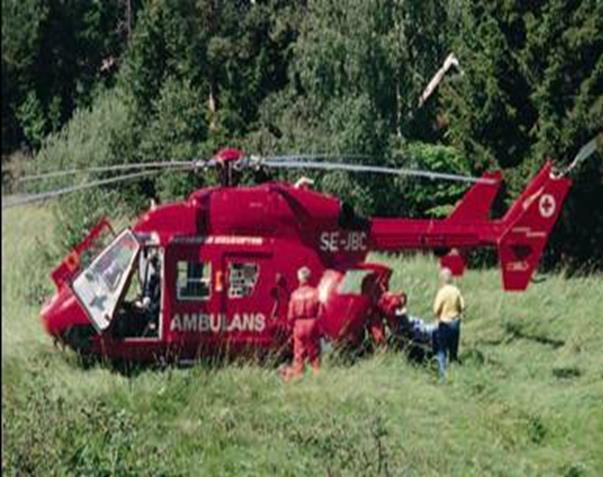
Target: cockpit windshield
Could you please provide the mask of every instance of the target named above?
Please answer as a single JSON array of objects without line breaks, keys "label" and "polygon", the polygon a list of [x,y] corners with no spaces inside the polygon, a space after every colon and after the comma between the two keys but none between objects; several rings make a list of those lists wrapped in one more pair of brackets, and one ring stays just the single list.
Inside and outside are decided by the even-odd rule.
[{"label": "cockpit windshield", "polygon": [[108,327],[129,277],[132,271],[134,263],[140,249],[140,244],[132,232],[128,229],[123,232],[103,251],[94,259],[90,265],[77,276],[72,285],[74,292],[88,313],[97,331],[102,331]]},{"label": "cockpit windshield", "polygon": [[100,255],[98,260],[94,262],[91,271],[104,279],[105,284],[112,293],[117,289],[120,279],[123,275],[132,259],[137,248],[138,244],[135,238],[127,234],[119,237],[116,243],[107,249],[106,252]]},{"label": "cockpit windshield", "polygon": [[80,268],[83,269],[90,265],[95,258],[99,256],[102,251],[113,241],[116,236],[112,229],[107,226],[98,229],[98,231],[81,252],[80,257]]}]

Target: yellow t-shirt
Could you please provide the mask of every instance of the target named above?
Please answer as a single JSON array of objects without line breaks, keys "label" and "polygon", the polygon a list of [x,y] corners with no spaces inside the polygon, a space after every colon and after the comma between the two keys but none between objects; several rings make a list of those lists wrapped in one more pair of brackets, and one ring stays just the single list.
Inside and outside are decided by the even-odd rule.
[{"label": "yellow t-shirt", "polygon": [[441,321],[448,322],[456,318],[459,318],[465,307],[464,300],[458,288],[453,285],[447,284],[440,288],[434,301],[433,312]]}]

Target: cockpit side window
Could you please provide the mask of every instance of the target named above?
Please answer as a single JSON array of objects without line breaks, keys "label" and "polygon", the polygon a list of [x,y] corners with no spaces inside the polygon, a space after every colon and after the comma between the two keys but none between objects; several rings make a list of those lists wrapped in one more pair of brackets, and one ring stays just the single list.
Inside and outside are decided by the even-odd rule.
[{"label": "cockpit side window", "polygon": [[176,284],[178,300],[208,300],[211,295],[211,262],[199,261],[181,261],[177,261],[177,282]]},{"label": "cockpit side window", "polygon": [[252,295],[258,280],[259,272],[259,264],[252,262],[231,262],[229,265],[229,273],[228,277],[229,285],[228,294],[229,298],[242,298]]}]

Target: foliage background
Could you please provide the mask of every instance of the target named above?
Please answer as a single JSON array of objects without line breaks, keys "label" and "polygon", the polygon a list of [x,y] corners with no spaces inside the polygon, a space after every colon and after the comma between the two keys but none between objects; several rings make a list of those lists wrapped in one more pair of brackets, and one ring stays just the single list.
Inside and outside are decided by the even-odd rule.
[{"label": "foliage background", "polygon": [[[509,183],[494,211],[499,214],[549,156],[560,166],[567,165],[583,143],[603,129],[603,3],[597,0],[364,0],[106,0],[6,0],[2,2],[2,184],[15,189],[14,174],[89,166],[208,157],[225,144],[244,148],[251,153],[314,152],[369,154],[371,163],[470,174],[502,167]],[[603,165],[600,151],[574,175],[575,183],[549,245],[545,262],[563,270],[520,295],[501,294],[498,272],[491,270],[468,271],[460,286],[472,293],[461,345],[463,366],[451,368],[447,386],[435,385],[435,374],[391,351],[363,359],[350,367],[328,356],[322,374],[285,388],[272,368],[238,364],[223,368],[207,362],[193,369],[137,370],[127,376],[102,363],[86,370],[72,353],[55,350],[37,321],[40,305],[49,292],[48,267],[102,214],[125,219],[147,205],[150,196],[170,200],[215,181],[215,177],[170,174],[70,196],[47,207],[7,210],[2,221],[2,473],[9,475],[242,475],[306,475],[309,469],[327,475],[603,475],[603,421],[600,311],[603,307],[600,275],[569,277],[574,271],[603,266]],[[333,173],[317,175],[317,186],[353,202],[358,211],[383,215],[438,216],[447,212],[464,191],[458,185]],[[376,256],[394,269],[392,287],[408,290],[416,314],[429,317],[434,261],[425,257],[401,258]],[[420,93],[451,50],[458,56],[463,72],[449,75],[422,109],[417,106]],[[58,178],[44,187],[68,185]],[[92,178],[80,173],[70,183]]]},{"label": "foliage background", "polygon": [[[350,160],[478,175],[489,169],[503,168],[508,184],[494,212],[499,215],[548,157],[560,167],[568,164],[581,146],[603,129],[603,5],[600,1],[542,0],[527,3],[516,0],[304,0],[221,1],[217,0],[114,0],[106,2],[8,0],[2,4],[2,164],[22,170],[48,170],[89,165],[205,158],[224,145],[243,147],[252,154],[328,152],[369,155],[369,159]],[[362,214],[440,216],[448,212],[464,191],[456,184],[335,173],[317,174],[318,187],[352,202]],[[549,245],[544,265],[571,265],[574,270],[603,266],[603,163],[600,152],[575,173],[575,183]],[[103,193],[113,193],[110,204],[99,200],[94,214],[71,207],[70,212],[90,220],[119,204],[124,211],[134,214],[154,196],[166,200],[185,196],[191,189],[212,182],[214,177],[190,177],[167,173],[155,178],[105,188]],[[422,108],[417,103],[423,89],[450,51],[458,56],[462,70],[451,73]],[[79,232],[60,238],[66,244]],[[33,155],[25,166],[16,164]]]}]

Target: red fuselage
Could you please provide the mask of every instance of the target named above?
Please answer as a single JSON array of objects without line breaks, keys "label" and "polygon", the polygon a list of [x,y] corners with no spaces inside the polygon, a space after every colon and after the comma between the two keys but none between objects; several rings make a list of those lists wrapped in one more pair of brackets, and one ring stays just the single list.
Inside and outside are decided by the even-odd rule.
[{"label": "red fuselage", "polygon": [[[335,341],[360,339],[368,319],[374,316],[379,297],[387,288],[391,271],[386,267],[364,263],[370,250],[438,249],[448,253],[451,265],[469,248],[493,246],[500,249],[505,289],[525,289],[570,185],[569,180],[552,178],[549,165],[537,177],[503,219],[491,222],[486,215],[500,183],[500,175],[490,175],[495,179],[492,185],[479,184],[469,191],[450,217],[443,220],[424,220],[375,218],[367,220],[355,216],[334,197],[283,183],[268,183],[253,187],[220,187],[198,190],[182,201],[160,206],[143,214],[132,228],[131,237],[117,238],[130,244],[114,284],[115,294],[106,302],[115,304],[115,312],[104,314],[90,307],[106,305],[93,294],[74,293],[91,271],[80,265],[78,258],[93,239],[89,235],[52,274],[58,290],[41,312],[44,325],[50,334],[83,351],[115,358],[149,360],[165,355],[188,359],[225,349],[235,353],[251,350],[278,350],[288,345],[291,330],[286,321],[289,294],[297,287],[296,272],[302,265],[309,268],[325,309],[321,326],[326,337]],[[133,319],[117,311],[123,307],[139,259],[149,249],[157,250],[160,257],[160,301],[157,328],[150,336],[117,334],[120,320]],[[95,267],[106,266],[107,258],[100,257]],[[95,330],[91,326],[91,316],[98,312]],[[551,199],[553,210],[546,207]]]}]

